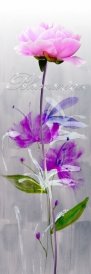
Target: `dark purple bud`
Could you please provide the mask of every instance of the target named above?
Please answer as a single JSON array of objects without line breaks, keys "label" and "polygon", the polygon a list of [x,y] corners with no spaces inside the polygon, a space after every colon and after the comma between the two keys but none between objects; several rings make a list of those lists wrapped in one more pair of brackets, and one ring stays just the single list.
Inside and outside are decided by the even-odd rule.
[{"label": "dark purple bud", "polygon": [[67,137],[67,141],[69,141],[69,137]]},{"label": "dark purple bud", "polygon": [[22,157],[20,159],[21,164],[22,163],[26,160]]},{"label": "dark purple bud", "polygon": [[15,107],[13,104],[12,108],[14,109]]},{"label": "dark purple bud", "polygon": [[40,232],[37,232],[35,235],[36,239],[39,240],[40,240],[40,236],[41,236]]},{"label": "dark purple bud", "polygon": [[59,201],[57,200],[55,200],[55,207],[59,205]]}]

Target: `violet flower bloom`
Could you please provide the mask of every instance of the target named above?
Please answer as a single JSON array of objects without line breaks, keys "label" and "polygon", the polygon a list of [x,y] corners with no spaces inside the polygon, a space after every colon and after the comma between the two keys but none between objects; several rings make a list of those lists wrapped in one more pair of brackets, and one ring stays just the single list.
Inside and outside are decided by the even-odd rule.
[{"label": "violet flower bloom", "polygon": [[74,97],[76,96],[72,97],[68,97],[64,99],[57,104],[54,105],[56,106],[52,108],[51,104],[49,101],[46,105],[44,111],[44,115],[45,115],[44,117],[45,121],[48,125],[54,123],[56,123],[66,128],[66,127],[69,128],[82,128],[86,127],[86,124],[82,122],[81,122],[74,118],[75,117],[65,115],[64,110],[65,110],[70,107],[71,107],[76,104],[78,103],[78,97]]},{"label": "violet flower bloom", "polygon": [[[80,166],[78,162],[78,160],[81,156],[83,154],[82,150],[78,150],[77,147],[76,143],[72,141],[67,141],[61,146],[56,147],[54,148],[50,148],[46,155],[46,162],[47,170],[49,171],[56,168],[58,177],[60,179],[60,183],[67,185],[73,188],[75,188],[78,184],[81,179],[77,179],[77,181],[73,175],[74,172],[75,174],[81,170]],[[42,165],[43,167],[43,162]]]},{"label": "violet flower bloom", "polygon": [[[55,107],[51,107],[53,106],[48,102],[45,107],[42,117],[43,126],[42,124],[43,132],[43,140],[44,144],[48,144],[54,140],[60,135],[59,131],[60,127],[79,128],[83,128],[87,125],[79,121],[78,121],[71,116],[65,116],[64,111],[66,109],[74,105],[78,102],[78,98],[76,97],[69,97],[56,104],[55,102]],[[32,117],[32,113],[30,112],[18,123],[20,124],[14,124],[14,126],[9,130],[8,134],[11,139],[16,142],[17,145],[22,148],[25,148],[36,142],[37,142],[41,143],[40,124],[40,115],[38,115],[34,118]]]},{"label": "violet flower bloom", "polygon": [[[16,142],[17,145],[21,148],[25,148],[36,142],[40,142],[41,143],[40,123],[40,115],[38,115],[34,118],[32,118],[32,116],[31,111],[29,114],[22,119],[19,123],[20,124],[14,124],[14,126],[9,130],[8,134],[11,139]],[[50,142],[54,140],[58,133],[59,125],[56,123],[50,126],[49,128],[44,122],[43,127],[43,140],[44,144],[50,143]]]},{"label": "violet flower bloom", "polygon": [[53,25],[49,26],[49,25],[43,23],[38,26],[39,27],[27,29],[24,33],[21,34],[19,38],[20,40],[20,44],[17,48],[18,52],[19,52],[23,55],[33,56],[39,59],[47,60],[51,62],[60,63],[64,61],[69,61],[77,65],[83,63],[82,59],[74,55],[78,50],[80,47],[80,37],[78,34],[74,34],[63,27],[58,25],[59,26]]}]

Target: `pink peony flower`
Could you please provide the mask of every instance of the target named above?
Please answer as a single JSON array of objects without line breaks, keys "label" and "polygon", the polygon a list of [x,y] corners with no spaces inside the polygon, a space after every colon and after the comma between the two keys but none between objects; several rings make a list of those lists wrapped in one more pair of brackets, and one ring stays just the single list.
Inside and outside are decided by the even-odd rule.
[{"label": "pink peony flower", "polygon": [[46,24],[41,23],[38,27],[26,30],[25,32],[21,34],[19,38],[20,40],[20,44],[18,47],[18,52],[19,52],[24,55],[33,56],[39,59],[47,60],[51,62],[60,63],[64,61],[69,61],[75,64],[80,64],[84,62],[82,59],[74,55],[78,50],[80,47],[80,36],[73,33],[58,25],[58,26],[53,25],[49,26]]}]

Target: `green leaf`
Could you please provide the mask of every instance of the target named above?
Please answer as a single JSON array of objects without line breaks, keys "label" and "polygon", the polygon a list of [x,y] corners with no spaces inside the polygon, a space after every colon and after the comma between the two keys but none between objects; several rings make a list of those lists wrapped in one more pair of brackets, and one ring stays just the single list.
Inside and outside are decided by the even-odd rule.
[{"label": "green leaf", "polygon": [[3,176],[6,178],[18,189],[24,192],[29,193],[46,193],[46,189],[42,188],[40,184],[34,179],[28,176],[16,174],[17,175],[9,175]]},{"label": "green leaf", "polygon": [[38,63],[39,62],[40,71],[41,70],[43,72],[45,68],[47,61],[46,59],[39,59]]},{"label": "green leaf", "polygon": [[[55,222],[55,227],[56,231],[62,230],[63,229],[70,225],[79,219],[79,218],[82,214],[86,207],[87,203],[89,199],[87,196],[86,198],[74,207],[70,209],[70,210],[65,213],[64,214],[64,215],[59,217]],[[51,235],[53,232],[53,227],[51,230]]]}]

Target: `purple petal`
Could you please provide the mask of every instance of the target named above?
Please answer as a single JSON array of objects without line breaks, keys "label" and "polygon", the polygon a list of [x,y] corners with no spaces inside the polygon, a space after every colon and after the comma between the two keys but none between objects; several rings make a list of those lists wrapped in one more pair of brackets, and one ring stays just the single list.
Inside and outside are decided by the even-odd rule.
[{"label": "purple petal", "polygon": [[65,109],[72,106],[78,102],[78,97],[74,97],[76,96],[72,97],[69,97],[61,101],[59,104],[62,109]]},{"label": "purple petal", "polygon": [[[51,126],[53,127],[50,127],[45,123],[42,124],[43,136],[43,142],[46,144],[52,141],[58,134],[59,125],[56,123]],[[41,143],[41,139],[40,124],[40,115],[39,115],[35,118],[33,131],[34,137],[36,141],[40,141]],[[43,116],[43,120],[45,119]]]},{"label": "purple petal", "polygon": [[19,124],[15,124],[12,129],[13,133],[15,132],[16,134],[16,132],[19,134],[11,135],[10,133],[10,138],[16,142],[18,146],[23,148],[24,146],[24,148],[28,146],[29,146],[29,144],[33,141],[31,129],[31,113],[28,114],[28,115],[24,117],[25,118],[21,120]]},{"label": "purple petal", "polygon": [[13,139],[20,148],[26,148],[35,141],[33,139],[32,137],[30,138],[25,139],[24,137],[24,140],[22,136],[17,136],[19,137],[13,138]]},{"label": "purple petal", "polygon": [[63,178],[67,179],[70,179],[70,172],[64,171],[58,171],[58,177],[61,179],[65,179]]},{"label": "purple petal", "polygon": [[20,121],[20,125],[21,129],[23,132],[23,133],[28,134],[28,132],[30,136],[30,134],[32,125],[31,118],[31,114],[30,112],[27,116],[26,115],[24,119]]},{"label": "purple petal", "polygon": [[13,130],[12,128],[13,133],[14,131],[16,132],[17,130],[18,134],[15,136],[10,136],[11,139],[14,140],[19,147],[24,148],[28,147],[34,140],[32,135],[31,128],[31,123],[32,125],[31,118],[31,113],[28,114],[28,115],[23,118],[25,119],[22,119],[18,125],[14,125]]},{"label": "purple petal", "polygon": [[78,98],[76,97],[69,97],[65,99],[58,103],[55,107],[56,108],[53,108],[51,112],[50,112],[48,117],[49,117],[60,111],[61,109],[65,109],[72,106],[78,102]]},{"label": "purple petal", "polygon": [[46,156],[46,160],[47,170],[50,171],[52,169],[56,169],[56,165],[57,155],[57,150],[55,149],[51,149],[53,148],[49,149],[49,150]]},{"label": "purple petal", "polygon": [[[39,142],[37,141],[41,142],[41,138],[40,123],[40,115],[36,115],[38,116],[36,117],[34,123],[33,132],[35,140],[35,141]],[[42,125],[43,135],[43,142],[47,144],[48,143],[51,141],[51,131],[49,127],[45,124]]]},{"label": "purple petal", "polygon": [[47,103],[44,110],[44,116],[47,117],[48,115],[48,110],[50,109],[51,105],[50,103]]},{"label": "purple petal", "polygon": [[54,123],[51,129],[51,138],[52,140],[56,138],[58,136],[59,124],[55,123]]},{"label": "purple petal", "polygon": [[78,159],[81,157],[82,153],[83,153],[81,149],[79,150],[78,151],[77,146],[75,142],[73,141],[67,141],[61,146],[60,146],[53,148],[49,149],[49,150],[46,155],[46,162],[47,170],[49,171],[53,169],[55,169],[57,170],[57,174],[60,179],[62,182],[62,184],[67,185],[73,188],[77,187],[78,183],[78,179],[76,180],[74,179],[72,174],[74,174],[81,171],[79,163],[77,163]]},{"label": "purple petal", "polygon": [[[61,185],[62,184],[69,187],[73,189],[76,189],[78,185],[78,180],[73,180],[75,179],[71,177],[71,174],[69,177],[65,177],[68,175],[66,174],[63,175],[62,173],[58,173],[58,177],[59,177],[61,181]],[[63,176],[63,177],[62,178],[62,176]]]},{"label": "purple petal", "polygon": [[43,128],[43,141],[46,145],[47,144],[51,141],[52,137],[51,135],[51,131],[47,125],[44,125]]},{"label": "purple petal", "polygon": [[51,116],[53,117],[49,117],[49,122],[56,123],[63,125],[65,127],[78,128],[82,128],[86,127],[86,124],[78,121],[75,119],[71,117],[65,116]]},{"label": "purple petal", "polygon": [[[78,150],[77,147],[76,143],[72,141],[67,141],[69,142],[64,143],[59,150],[57,155],[57,159],[59,167],[59,169],[61,165],[62,166],[69,164],[67,165],[75,165],[76,160],[77,161],[79,153],[81,150]],[[80,154],[80,158],[81,156],[83,154]]]}]

